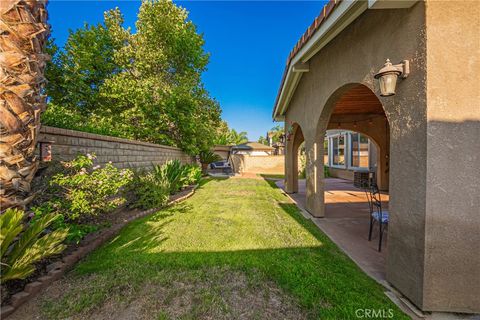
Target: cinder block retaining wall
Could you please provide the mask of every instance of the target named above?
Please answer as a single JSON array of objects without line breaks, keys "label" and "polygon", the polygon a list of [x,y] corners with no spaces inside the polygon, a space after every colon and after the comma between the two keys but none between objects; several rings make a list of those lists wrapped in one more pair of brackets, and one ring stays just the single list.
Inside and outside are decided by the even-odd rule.
[{"label": "cinder block retaining wall", "polygon": [[97,155],[96,163],[101,165],[110,161],[116,166],[120,168],[147,168],[154,164],[162,164],[171,159],[178,159],[184,163],[191,163],[194,159],[185,153],[179,148],[113,137],[53,127],[43,126],[41,127],[38,143],[51,143],[51,152],[52,160],[68,160],[72,159],[79,154],[93,153]]},{"label": "cinder block retaining wall", "polygon": [[231,156],[231,160],[235,173],[240,173],[245,172],[254,173],[277,174],[284,174],[285,166],[284,167],[285,160],[284,155],[261,156],[257,156],[243,155],[236,154]]}]

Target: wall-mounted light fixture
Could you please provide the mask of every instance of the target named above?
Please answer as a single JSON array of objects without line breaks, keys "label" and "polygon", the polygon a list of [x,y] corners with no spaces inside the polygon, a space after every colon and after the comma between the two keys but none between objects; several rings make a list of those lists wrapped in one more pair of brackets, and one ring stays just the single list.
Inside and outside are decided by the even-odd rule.
[{"label": "wall-mounted light fixture", "polygon": [[403,79],[408,77],[409,73],[409,61],[407,60],[402,61],[402,63],[393,65],[388,58],[382,69],[380,69],[378,73],[374,75],[374,78],[379,80],[380,90],[380,95],[384,97],[395,95],[395,91],[397,79],[400,75]]},{"label": "wall-mounted light fixture", "polygon": [[40,157],[41,161],[48,162],[52,160],[52,142],[54,141],[42,141],[44,142],[39,142]]}]

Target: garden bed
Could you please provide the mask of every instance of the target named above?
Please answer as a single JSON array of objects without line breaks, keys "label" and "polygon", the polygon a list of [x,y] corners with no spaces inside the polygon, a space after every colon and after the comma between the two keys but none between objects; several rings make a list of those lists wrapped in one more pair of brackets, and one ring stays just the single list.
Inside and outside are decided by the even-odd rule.
[{"label": "garden bed", "polygon": [[[147,210],[131,209],[124,206],[106,214],[92,218],[92,222],[102,227],[97,231],[90,233],[77,243],[68,244],[67,248],[62,253],[42,260],[36,264],[36,271],[26,279],[10,281],[2,285],[1,290],[2,291],[1,314],[2,318],[12,313],[17,308],[47,286],[52,282],[58,279],[76,263],[90,252],[98,247],[118,233],[125,225],[132,221],[158,211],[161,207]],[[187,198],[193,194],[198,185],[192,185],[184,188],[180,191],[169,197],[168,206]]]}]

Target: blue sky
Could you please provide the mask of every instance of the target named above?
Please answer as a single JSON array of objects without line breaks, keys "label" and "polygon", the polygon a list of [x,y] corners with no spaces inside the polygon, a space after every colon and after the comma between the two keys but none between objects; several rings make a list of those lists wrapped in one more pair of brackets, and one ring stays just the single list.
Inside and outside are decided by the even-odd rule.
[{"label": "blue sky", "polygon": [[[189,18],[195,23],[199,32],[203,34],[206,42],[205,50],[211,54],[208,69],[203,76],[204,83],[211,95],[219,101],[223,111],[222,116],[230,126],[239,131],[247,131],[250,140],[256,140],[274,125],[271,118],[272,110],[288,54],[299,38],[321,10],[326,1],[278,1],[225,1],[174,1],[190,12]],[[140,2],[132,1],[54,1],[49,2],[49,22],[52,28],[52,35],[61,47],[68,36],[68,30],[82,27],[84,23],[95,24],[103,21],[103,11],[118,6],[124,15],[126,26],[134,26]]]}]

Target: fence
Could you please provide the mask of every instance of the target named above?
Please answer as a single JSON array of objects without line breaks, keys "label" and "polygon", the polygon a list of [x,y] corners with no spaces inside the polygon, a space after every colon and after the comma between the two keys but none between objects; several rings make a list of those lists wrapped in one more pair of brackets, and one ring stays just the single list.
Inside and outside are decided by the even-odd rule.
[{"label": "fence", "polygon": [[38,149],[42,159],[63,160],[70,160],[79,154],[93,153],[97,156],[96,163],[101,165],[110,161],[116,166],[120,168],[147,168],[154,164],[162,164],[171,159],[177,159],[185,163],[189,163],[193,161],[192,157],[188,155],[178,148],[150,143],[83,132],[53,127],[42,126],[38,141],[40,145]]}]

